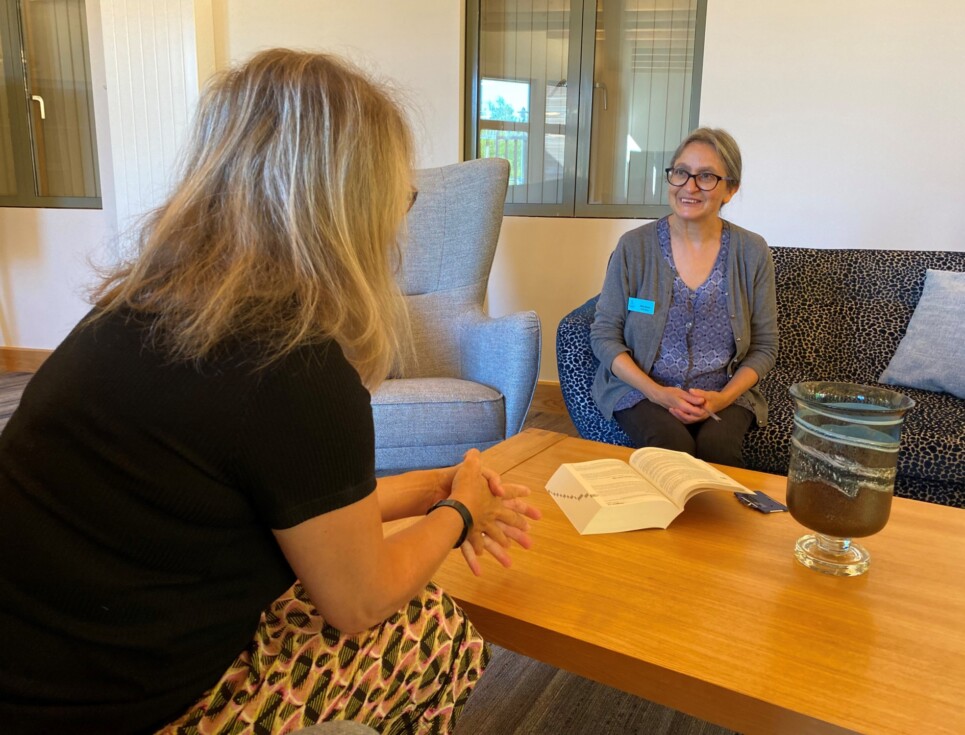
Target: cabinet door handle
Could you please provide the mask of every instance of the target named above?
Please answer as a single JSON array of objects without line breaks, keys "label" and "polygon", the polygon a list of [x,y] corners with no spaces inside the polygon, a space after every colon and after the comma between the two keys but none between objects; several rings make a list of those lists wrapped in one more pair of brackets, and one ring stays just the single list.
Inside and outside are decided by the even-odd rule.
[{"label": "cabinet door handle", "polygon": [[42,120],[45,120],[45,106],[44,99],[39,95],[31,95],[31,99],[38,102],[40,107],[40,116]]}]

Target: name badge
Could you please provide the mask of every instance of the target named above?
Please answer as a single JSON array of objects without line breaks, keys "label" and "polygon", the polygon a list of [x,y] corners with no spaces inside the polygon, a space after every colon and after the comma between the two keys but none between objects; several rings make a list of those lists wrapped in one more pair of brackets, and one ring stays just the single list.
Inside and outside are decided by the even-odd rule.
[{"label": "name badge", "polygon": [[653,315],[655,310],[655,301],[630,297],[628,300],[628,311],[640,313],[649,315]]}]

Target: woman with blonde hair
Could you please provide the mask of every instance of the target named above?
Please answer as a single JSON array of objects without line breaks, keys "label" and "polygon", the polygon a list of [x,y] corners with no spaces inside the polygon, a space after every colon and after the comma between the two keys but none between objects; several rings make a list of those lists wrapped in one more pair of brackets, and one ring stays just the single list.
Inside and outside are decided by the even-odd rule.
[{"label": "woman with blonde hair", "polygon": [[[33,377],[0,440],[0,621],[7,640],[0,658],[0,719],[11,732],[290,732],[326,720],[355,720],[385,732],[448,732],[487,660],[485,645],[455,603],[428,581],[455,543],[477,574],[484,550],[507,566],[510,542],[529,548],[527,488],[502,484],[472,450],[459,466],[376,480],[370,395],[399,357],[405,307],[394,279],[398,232],[411,201],[412,145],[404,115],[381,86],[332,56],[271,49],[215,80],[200,104],[180,183],[142,229],[137,257],[108,274],[95,292],[95,306]],[[383,538],[383,521],[421,515],[405,529]]]}]

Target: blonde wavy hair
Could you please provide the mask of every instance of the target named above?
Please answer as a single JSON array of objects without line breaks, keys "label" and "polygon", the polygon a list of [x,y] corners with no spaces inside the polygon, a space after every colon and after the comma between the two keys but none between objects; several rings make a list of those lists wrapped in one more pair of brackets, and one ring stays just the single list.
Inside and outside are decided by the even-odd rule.
[{"label": "blonde wavy hair", "polygon": [[182,167],[182,179],[169,199],[149,216],[139,234],[137,257],[108,273],[93,293],[99,316],[124,308],[150,319],[154,341],[176,360],[205,360],[227,342],[243,341],[258,347],[258,364],[266,366],[300,345],[335,339],[370,390],[383,380],[400,354],[401,335],[407,330],[404,302],[394,276],[399,257],[398,234],[412,195],[412,140],[403,111],[386,90],[344,61],[329,55],[276,49],[258,53],[246,63],[217,77],[204,93]]}]

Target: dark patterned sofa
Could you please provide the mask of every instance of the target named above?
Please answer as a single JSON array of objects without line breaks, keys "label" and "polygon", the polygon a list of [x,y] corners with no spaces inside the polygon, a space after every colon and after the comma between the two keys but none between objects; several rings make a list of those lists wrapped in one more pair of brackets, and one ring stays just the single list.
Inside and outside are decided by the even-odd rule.
[{"label": "dark patterned sofa", "polygon": [[[787,473],[793,406],[787,390],[792,383],[808,380],[835,380],[875,385],[897,348],[921,294],[927,269],[965,271],[965,252],[850,250],[795,248],[772,248],[776,271],[778,310],[781,341],[777,366],[761,381],[761,389],[769,404],[769,424],[749,432],[744,443],[745,462],[752,469],[782,474]],[[905,418],[896,484],[897,495],[965,508],[965,400],[946,394],[896,386],[886,386],[914,398],[916,405]],[[598,363],[590,350],[589,333],[596,302],[595,296],[562,319],[557,332],[557,354],[562,396],[572,419],[582,437],[629,446],[630,441],[614,421],[605,420],[592,401],[589,388]]]}]

